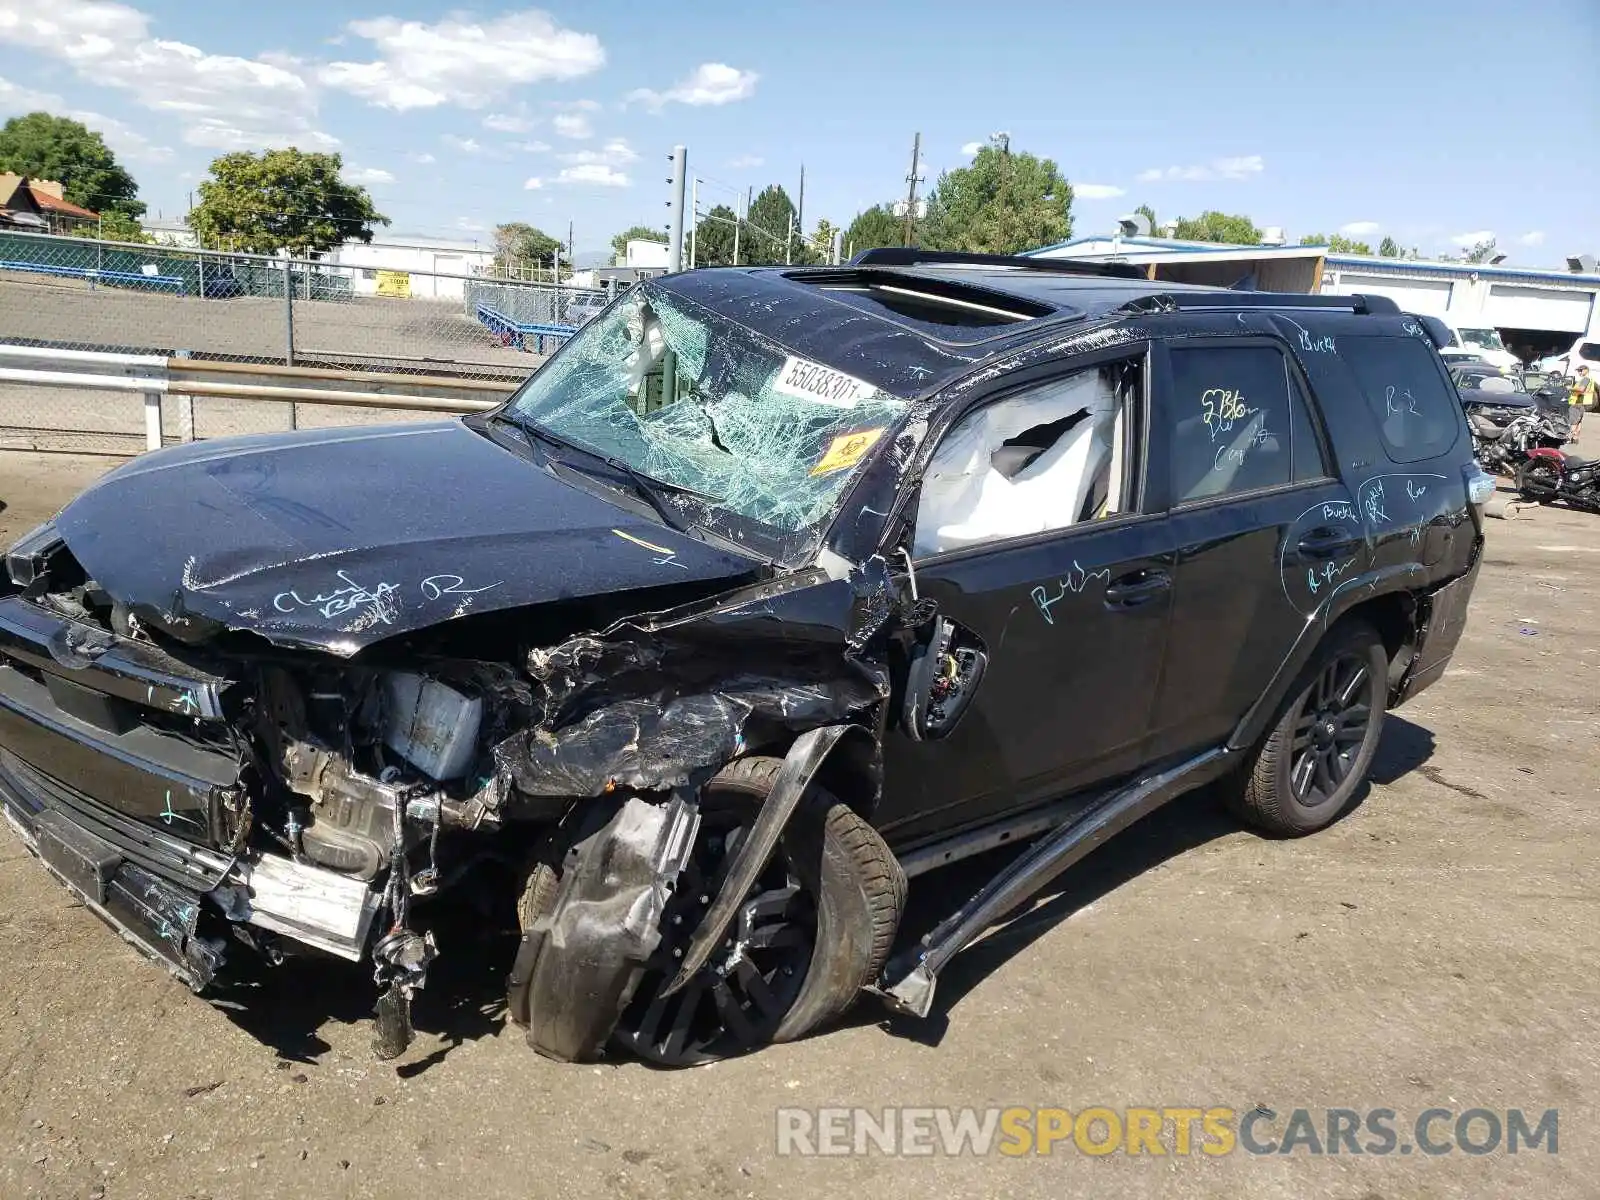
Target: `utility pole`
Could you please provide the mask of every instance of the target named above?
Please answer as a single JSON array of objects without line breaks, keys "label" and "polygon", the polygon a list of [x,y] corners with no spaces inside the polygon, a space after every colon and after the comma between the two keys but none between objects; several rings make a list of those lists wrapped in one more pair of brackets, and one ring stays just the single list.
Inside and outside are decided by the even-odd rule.
[{"label": "utility pole", "polygon": [[[736,210],[735,215],[735,232],[733,250],[732,265],[739,266],[740,238],[744,214]],[[744,207],[744,198],[736,198],[736,205],[739,209]]]},{"label": "utility pole", "polygon": [[690,193],[691,197],[689,212],[690,221],[689,236],[690,248],[689,269],[694,270],[697,264],[697,231],[699,219],[697,194],[698,178],[692,178],[690,184]]},{"label": "utility pole", "polygon": [[676,145],[670,159],[672,164],[671,173],[667,181],[669,185],[669,199],[667,203],[670,211],[669,230],[669,251],[668,272],[675,273],[682,270],[683,258],[684,214],[687,165],[687,148],[682,145]]},{"label": "utility pole", "polygon": [[921,180],[919,173],[920,147],[920,131],[914,135],[913,151],[908,179],[908,191],[903,244],[907,247],[912,246],[916,215],[917,191],[918,184]]},{"label": "utility pole", "polygon": [[792,265],[792,247],[794,235],[795,219],[795,212],[791,209],[788,216],[788,229],[785,241],[785,265]]},{"label": "utility pole", "polygon": [[802,238],[804,238],[804,221],[803,217],[805,192],[805,169],[802,162],[800,169],[796,221],[796,225]]},{"label": "utility pole", "polygon": [[574,247],[574,225],[573,221],[569,219],[568,254],[568,259],[569,265],[575,268]]},{"label": "utility pole", "polygon": [[831,265],[836,266],[840,265],[841,261],[841,254],[843,238],[843,231],[836,229],[833,235],[831,249]]}]

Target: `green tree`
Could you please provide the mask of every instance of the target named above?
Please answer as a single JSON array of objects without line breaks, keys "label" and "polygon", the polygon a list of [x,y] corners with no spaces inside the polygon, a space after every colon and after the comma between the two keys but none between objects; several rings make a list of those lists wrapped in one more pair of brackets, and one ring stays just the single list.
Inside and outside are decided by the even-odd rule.
[{"label": "green tree", "polygon": [[741,241],[741,261],[753,265],[777,265],[790,261],[796,264],[807,263],[809,258],[803,237],[791,227],[796,210],[786,190],[779,185],[770,185],[757,194],[750,206]]},{"label": "green tree", "polygon": [[562,242],[525,222],[508,222],[496,226],[494,231],[495,269],[500,275],[516,275],[530,268],[551,268],[564,251]]},{"label": "green tree", "polygon": [[136,217],[144,213],[147,207],[137,199],[137,185],[131,176],[117,161],[100,134],[77,121],[43,112],[35,112],[8,120],[0,130],[0,171],[62,182],[66,200],[99,213],[114,211]]},{"label": "green tree", "polygon": [[1176,239],[1222,243],[1236,245],[1260,245],[1261,232],[1249,218],[1243,215],[1228,214],[1208,209],[1197,218],[1177,218]]},{"label": "green tree", "polygon": [[69,231],[69,235],[85,238],[102,238],[109,241],[149,244],[155,244],[155,238],[141,226],[137,219],[124,213],[113,210],[101,214],[101,221],[85,223]]},{"label": "green tree", "polygon": [[1012,254],[1070,238],[1072,227],[1071,213],[1072,189],[1053,161],[1010,149],[1008,139],[999,138],[979,151],[970,165],[943,173],[928,198],[927,214],[921,225],[920,245],[933,249]]},{"label": "green tree", "polygon": [[1135,213],[1145,216],[1149,224],[1152,236],[1160,237],[1160,225],[1155,210],[1149,204],[1143,204],[1134,209]]},{"label": "green tree", "polygon": [[834,236],[840,231],[827,218],[820,219],[809,238],[808,251],[814,261],[825,264],[831,262]]},{"label": "green tree", "polygon": [[1370,255],[1372,251],[1369,244],[1337,234],[1330,236],[1319,233],[1302,237],[1300,242],[1301,246],[1318,245],[1326,245],[1332,253]]},{"label": "green tree", "polygon": [[1404,252],[1401,246],[1391,237],[1385,236],[1381,241],[1377,252],[1380,257],[1399,258],[1404,257]]},{"label": "green tree", "polygon": [[[727,266],[734,263],[735,228],[736,214],[728,205],[716,205],[701,219],[695,230],[694,259],[696,267]],[[749,261],[744,252],[747,243],[740,230],[740,258],[744,263]]]},{"label": "green tree", "polygon": [[857,215],[847,229],[844,238],[844,254],[848,258],[869,249],[903,245],[904,219],[895,216],[889,206],[881,204],[867,209]]},{"label": "green tree", "polygon": [[348,240],[371,242],[376,225],[389,225],[389,219],[377,211],[366,189],[341,180],[342,158],[336,153],[303,152],[293,147],[259,152],[236,152],[217,157],[210,166],[211,177],[199,185],[200,200],[187,219],[203,244],[270,255],[284,249],[295,255],[319,255]]},{"label": "green tree", "polygon": [[1476,264],[1485,264],[1496,255],[1496,240],[1492,238],[1476,243],[1465,255],[1465,262]]},{"label": "green tree", "polygon": [[634,240],[645,240],[666,244],[669,240],[665,230],[641,225],[636,225],[614,236],[610,241],[615,256],[614,262],[620,264],[625,257],[627,242]]}]

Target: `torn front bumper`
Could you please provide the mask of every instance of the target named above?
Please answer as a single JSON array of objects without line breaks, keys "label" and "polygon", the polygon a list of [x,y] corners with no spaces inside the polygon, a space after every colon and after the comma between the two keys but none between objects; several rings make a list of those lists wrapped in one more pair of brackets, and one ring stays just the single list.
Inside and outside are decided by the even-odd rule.
[{"label": "torn front bumper", "polygon": [[60,783],[36,772],[11,753],[0,748],[0,799],[6,819],[50,872],[91,911],[111,925],[123,938],[198,992],[211,983],[224,958],[224,941],[203,936],[198,929],[206,881],[219,882],[227,868],[226,860],[154,832],[130,836],[122,818]]}]

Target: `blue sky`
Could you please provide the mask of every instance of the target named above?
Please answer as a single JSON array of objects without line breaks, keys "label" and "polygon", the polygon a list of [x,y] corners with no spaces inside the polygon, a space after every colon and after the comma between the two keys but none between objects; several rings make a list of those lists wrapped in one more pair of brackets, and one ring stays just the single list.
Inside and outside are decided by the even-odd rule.
[{"label": "blue sky", "polygon": [[1008,131],[1013,147],[1053,158],[1076,188],[1075,234],[1098,232],[1141,201],[1166,218],[1218,207],[1300,235],[1344,229],[1374,243],[1386,233],[1429,254],[1492,233],[1515,264],[1558,265],[1567,253],[1600,251],[1600,5],[1591,0],[1349,2],[1107,3],[1017,0],[1000,8],[938,0],[763,5],[716,0],[677,4],[553,3],[545,7],[393,0],[341,3],[162,0],[0,0],[0,117],[45,106],[99,127],[135,175],[152,210],[176,216],[216,153],[274,145],[337,149],[400,233],[481,238],[497,221],[528,220],[562,236],[573,221],[579,253],[600,248],[623,226],[664,222],[666,156],[676,141],[688,145],[704,208],[773,181],[795,189],[804,162],[806,225],[824,216],[842,225],[864,206],[903,194],[913,132],[921,131],[929,185],[994,131]]}]

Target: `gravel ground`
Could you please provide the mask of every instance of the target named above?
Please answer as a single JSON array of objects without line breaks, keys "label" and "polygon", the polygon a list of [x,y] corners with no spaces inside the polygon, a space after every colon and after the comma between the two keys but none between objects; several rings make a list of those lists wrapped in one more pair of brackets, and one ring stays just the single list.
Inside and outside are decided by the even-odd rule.
[{"label": "gravel ground", "polygon": [[[352,969],[298,965],[237,1013],[209,1006],[149,967],[55,885],[8,831],[0,834],[0,1195],[52,1197],[791,1196],[886,1194],[1276,1198],[1592,1197],[1599,1193],[1600,1001],[1594,966],[1600,946],[1600,720],[1594,595],[1600,592],[1600,517],[1542,509],[1519,521],[1495,522],[1470,621],[1452,673],[1388,724],[1369,796],[1344,821],[1312,839],[1272,843],[1241,830],[1201,793],[1139,824],[1068,876],[1062,887],[963,956],[944,975],[934,1022],[888,1024],[869,1002],[839,1029],[715,1068],[671,1073],[632,1063],[565,1067],[533,1056],[497,1006],[503,943],[453,941],[416,1013],[421,1036],[397,1067],[370,1058],[366,982]],[[775,1154],[778,1107],[889,1105],[1155,1106],[1397,1109],[1401,1131],[1425,1108],[1559,1110],[1559,1153],[1406,1155],[1085,1156],[1064,1142],[1051,1156],[794,1158]],[[0,453],[0,541],[46,516],[107,465],[105,460]],[[945,872],[919,880],[912,902],[962,886]]]}]

